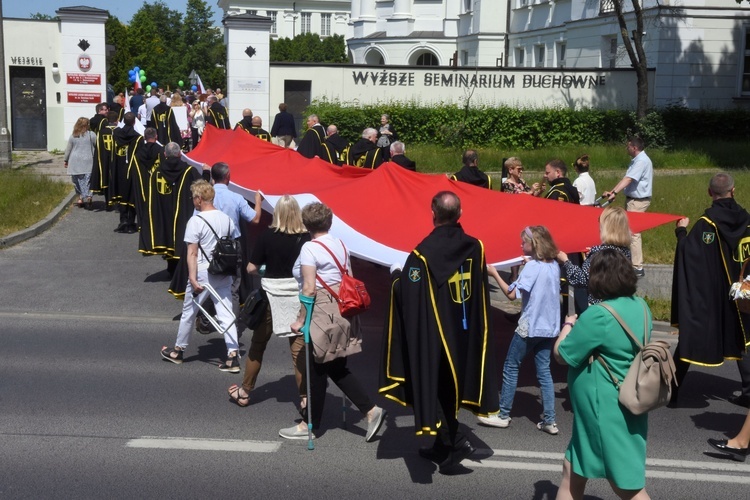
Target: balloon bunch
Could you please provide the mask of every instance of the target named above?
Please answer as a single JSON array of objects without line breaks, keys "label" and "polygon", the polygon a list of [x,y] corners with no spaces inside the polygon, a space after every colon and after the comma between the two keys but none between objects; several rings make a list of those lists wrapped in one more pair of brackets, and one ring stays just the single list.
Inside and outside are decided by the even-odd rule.
[{"label": "balloon bunch", "polygon": [[[134,68],[128,71],[129,81],[133,83],[138,81],[142,84],[147,81],[146,72],[142,69],[136,66]],[[157,88],[157,84],[155,81],[148,85],[145,86],[145,90],[149,93],[152,88]]]}]

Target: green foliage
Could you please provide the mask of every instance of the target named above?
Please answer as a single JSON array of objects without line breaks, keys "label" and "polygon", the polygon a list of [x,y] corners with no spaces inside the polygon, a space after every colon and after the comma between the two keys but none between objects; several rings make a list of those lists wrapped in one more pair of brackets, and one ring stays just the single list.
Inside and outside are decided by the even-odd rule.
[{"label": "green foliage", "polygon": [[124,25],[115,17],[110,16],[105,26],[107,44],[115,47],[115,55],[110,61],[108,81],[117,91],[132,86],[128,79],[128,71],[137,65],[146,72],[147,84],[154,81],[162,88],[176,88],[180,79],[187,83],[191,70],[198,72],[205,86],[226,88],[226,50],[220,30],[212,25],[212,10],[204,0],[188,0],[184,17],[179,10],[170,9],[164,2],[158,0],[153,3],[146,3],[136,12],[128,25]]},{"label": "green foliage", "polygon": [[275,62],[314,62],[343,63],[347,62],[345,41],[343,35],[336,35],[321,39],[318,34],[310,33],[297,35],[293,38],[270,39],[270,61]]},{"label": "green foliage", "polygon": [[667,137],[667,131],[660,113],[655,111],[650,111],[643,119],[638,121],[635,113],[631,113],[631,117],[635,124],[633,128],[628,128],[628,135],[631,136],[635,135],[641,137],[650,148],[661,149],[667,149],[670,143]]},{"label": "green foliage", "polygon": [[33,20],[59,20],[59,17],[55,16],[52,16],[48,14],[44,14],[40,12],[38,12],[30,14],[29,18]]}]

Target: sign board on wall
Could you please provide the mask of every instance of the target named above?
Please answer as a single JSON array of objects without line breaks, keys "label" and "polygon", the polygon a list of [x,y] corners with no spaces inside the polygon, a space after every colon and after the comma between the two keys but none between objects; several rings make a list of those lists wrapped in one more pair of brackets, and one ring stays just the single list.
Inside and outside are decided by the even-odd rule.
[{"label": "sign board on wall", "polygon": [[101,74],[70,73],[67,73],[67,84],[90,85],[101,85]]},{"label": "sign board on wall", "polygon": [[91,92],[67,92],[67,103],[82,103],[86,104],[91,103],[95,103],[97,104],[104,101],[101,93]]}]

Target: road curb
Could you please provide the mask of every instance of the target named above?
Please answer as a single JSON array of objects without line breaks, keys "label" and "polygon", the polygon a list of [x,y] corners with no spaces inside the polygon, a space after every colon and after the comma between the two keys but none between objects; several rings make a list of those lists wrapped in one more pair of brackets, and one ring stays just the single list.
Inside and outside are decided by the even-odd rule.
[{"label": "road curb", "polygon": [[0,249],[7,248],[27,240],[42,233],[54,225],[67,209],[71,205],[72,201],[77,195],[75,191],[71,191],[51,212],[47,217],[29,227],[9,235],[0,239]]}]

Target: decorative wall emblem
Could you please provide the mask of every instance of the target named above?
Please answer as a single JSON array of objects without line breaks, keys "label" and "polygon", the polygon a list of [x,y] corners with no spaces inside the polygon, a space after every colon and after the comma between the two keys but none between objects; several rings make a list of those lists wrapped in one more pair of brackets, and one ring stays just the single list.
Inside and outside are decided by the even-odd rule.
[{"label": "decorative wall emblem", "polygon": [[79,68],[82,72],[87,72],[91,69],[92,63],[91,57],[87,54],[83,53],[78,56],[77,60],[77,64]]},{"label": "decorative wall emblem", "polygon": [[245,52],[251,59],[256,53],[256,49],[251,46],[248,46],[245,51]]},{"label": "decorative wall emblem", "polygon": [[78,46],[81,50],[85,52],[90,46],[89,42],[88,41],[84,39],[80,39],[78,45]]}]

